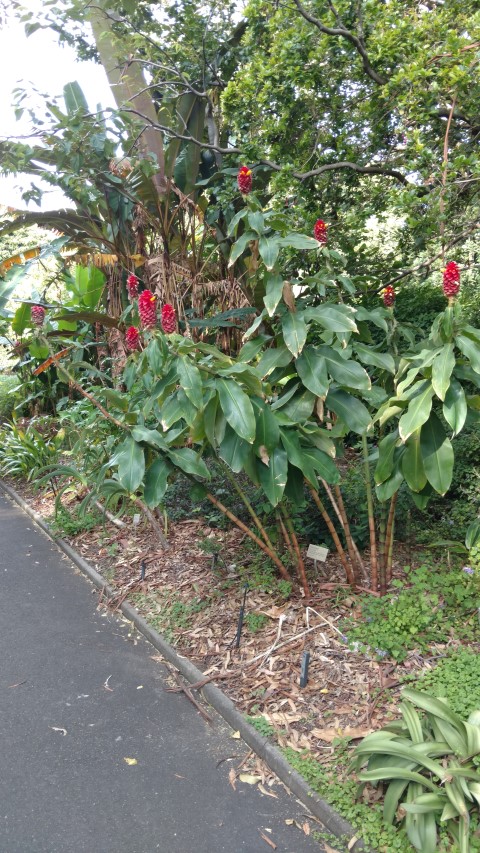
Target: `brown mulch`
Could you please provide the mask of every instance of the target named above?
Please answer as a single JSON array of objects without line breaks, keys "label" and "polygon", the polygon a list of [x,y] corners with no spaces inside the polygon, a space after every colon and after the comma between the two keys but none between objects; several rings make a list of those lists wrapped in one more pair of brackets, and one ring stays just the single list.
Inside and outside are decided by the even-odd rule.
[{"label": "brown mulch", "polygon": [[[332,741],[340,738],[359,739],[397,714],[391,691],[399,686],[399,673],[420,668],[425,662],[412,653],[399,668],[392,662],[379,662],[349,649],[342,640],[339,621],[356,607],[356,596],[346,593],[338,594],[341,571],[334,555],[329,555],[322,574],[312,581],[312,603],[307,608],[297,590],[287,601],[257,588],[247,590],[246,616],[239,650],[234,647],[239,612],[243,597],[245,578],[241,564],[249,559],[242,547],[244,537],[239,530],[213,530],[200,518],[170,524],[168,532],[169,551],[160,550],[149,526],[124,517],[125,527],[119,530],[108,521],[98,527],[68,538],[77,551],[106,577],[118,594],[108,606],[116,609],[127,596],[149,622],[160,631],[209,678],[215,680],[243,713],[256,717],[262,716],[277,732],[279,744],[299,752],[306,750],[327,764],[333,753]],[[14,486],[44,518],[53,515],[53,494],[36,492],[15,481]],[[304,651],[310,652],[309,680],[306,688],[300,689],[300,666]],[[218,561],[199,546],[211,538],[221,546]],[[263,617],[261,627],[251,631],[247,614]],[[146,576],[141,580],[143,562]],[[98,607],[107,606],[102,598]]]}]

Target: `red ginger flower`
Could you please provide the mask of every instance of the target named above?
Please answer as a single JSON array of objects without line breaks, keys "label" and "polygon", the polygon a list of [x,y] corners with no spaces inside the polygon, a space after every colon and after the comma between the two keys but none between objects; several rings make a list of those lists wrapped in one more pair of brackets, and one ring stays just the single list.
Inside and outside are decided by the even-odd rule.
[{"label": "red ginger flower", "polygon": [[325,245],[327,242],[327,225],[322,219],[318,219],[314,226],[314,236],[316,240]]},{"label": "red ginger flower", "polygon": [[127,329],[125,336],[125,341],[127,349],[132,352],[140,349],[140,337],[138,329],[132,326]]},{"label": "red ginger flower", "polygon": [[443,292],[446,298],[452,298],[456,296],[460,289],[460,271],[457,264],[452,261],[448,262],[443,272]]},{"label": "red ginger flower", "polygon": [[157,320],[156,313],[156,304],[155,306],[156,296],[149,290],[144,290],[140,295],[138,302],[138,307],[141,324],[145,328],[155,328]]},{"label": "red ginger flower", "polygon": [[174,332],[176,329],[176,318],[175,311],[172,305],[166,304],[162,307],[161,316],[161,324],[164,332],[167,334]]},{"label": "red ginger flower", "polygon": [[31,306],[31,319],[33,324],[39,327],[43,325],[45,317],[45,310],[42,306],[38,305]]},{"label": "red ginger flower", "polygon": [[138,296],[138,288],[139,280],[134,274],[130,274],[127,279],[127,287],[129,298],[132,300]]},{"label": "red ginger flower", "polygon": [[396,296],[393,286],[389,285],[383,289],[383,300],[385,307],[389,308],[394,305]]},{"label": "red ginger flower", "polygon": [[251,192],[252,188],[252,170],[246,166],[242,166],[239,170],[237,177],[237,181],[240,191],[243,195],[247,195]]}]

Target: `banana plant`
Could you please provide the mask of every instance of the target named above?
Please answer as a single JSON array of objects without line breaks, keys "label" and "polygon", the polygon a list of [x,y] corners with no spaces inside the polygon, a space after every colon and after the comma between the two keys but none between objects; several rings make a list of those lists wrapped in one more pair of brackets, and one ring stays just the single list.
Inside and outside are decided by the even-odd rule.
[{"label": "banana plant", "polygon": [[438,827],[444,827],[459,847],[461,853],[470,853],[470,813],[478,811],[480,803],[480,773],[475,759],[480,755],[480,711],[473,712],[467,721],[451,710],[446,701],[412,689],[403,689],[401,708],[402,720],[366,736],[355,750],[352,768],[356,770],[360,782],[359,795],[367,782],[373,785],[384,784],[385,790],[383,813],[385,822],[404,827],[413,846],[422,853],[434,853],[438,848]]}]

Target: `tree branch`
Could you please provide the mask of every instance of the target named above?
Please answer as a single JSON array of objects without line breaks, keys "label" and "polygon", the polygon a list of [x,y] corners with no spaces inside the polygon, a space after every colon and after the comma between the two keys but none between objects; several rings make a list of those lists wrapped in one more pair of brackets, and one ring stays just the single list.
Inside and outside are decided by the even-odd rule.
[{"label": "tree branch", "polygon": [[338,36],[350,42],[355,48],[362,60],[363,67],[367,75],[376,83],[381,86],[385,85],[387,81],[375,70],[371,64],[362,39],[357,36],[344,27],[340,22],[338,14],[331,4],[330,5],[335,15],[338,25],[335,27],[330,27],[323,24],[318,18],[313,15],[301,4],[300,0],[292,0],[303,18],[314,25],[321,32],[327,35]]}]

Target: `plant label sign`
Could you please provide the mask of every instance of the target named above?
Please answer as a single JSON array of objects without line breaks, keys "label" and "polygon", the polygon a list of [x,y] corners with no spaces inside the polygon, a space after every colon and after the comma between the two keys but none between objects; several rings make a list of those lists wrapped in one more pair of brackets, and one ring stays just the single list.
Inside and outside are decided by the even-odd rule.
[{"label": "plant label sign", "polygon": [[307,551],[307,557],[312,559],[316,561],[319,560],[325,562],[328,555],[328,548],[321,546],[310,544]]}]

